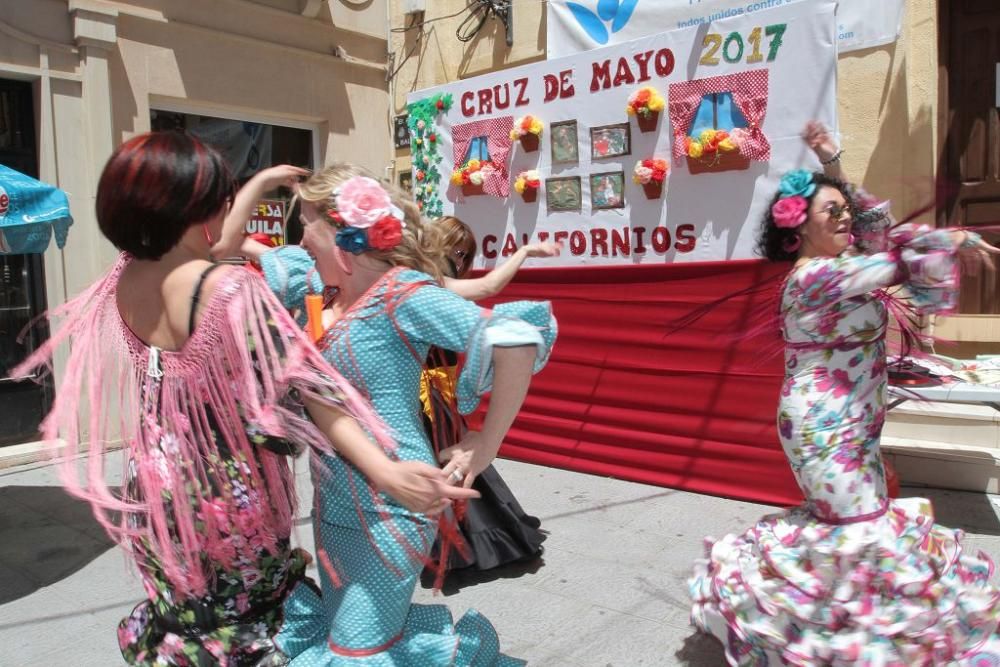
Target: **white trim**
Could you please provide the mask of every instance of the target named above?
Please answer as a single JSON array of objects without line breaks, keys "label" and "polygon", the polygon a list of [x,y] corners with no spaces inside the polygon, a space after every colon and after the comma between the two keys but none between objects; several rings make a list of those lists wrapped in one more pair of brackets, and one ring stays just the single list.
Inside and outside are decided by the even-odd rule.
[{"label": "white trim", "polygon": [[203,115],[241,121],[262,123],[298,129],[317,130],[319,124],[326,121],[320,118],[272,113],[253,108],[222,105],[188,99],[154,94],[150,94],[149,99],[149,111],[157,110],[178,113]]},{"label": "white trim", "polygon": [[198,115],[248,122],[252,122],[310,131],[312,139],[312,168],[318,168],[321,164],[320,140],[322,124],[327,120],[268,112],[248,108],[219,105],[182,98],[178,98],[153,94],[149,96],[149,111],[159,111]]},{"label": "white trim", "polygon": [[75,73],[63,72],[58,70],[46,69],[39,67],[22,66],[9,63],[0,63],[0,76],[13,79],[25,81],[31,81],[45,77],[49,77],[53,79],[65,80],[77,83],[82,83],[83,79],[82,75]]}]

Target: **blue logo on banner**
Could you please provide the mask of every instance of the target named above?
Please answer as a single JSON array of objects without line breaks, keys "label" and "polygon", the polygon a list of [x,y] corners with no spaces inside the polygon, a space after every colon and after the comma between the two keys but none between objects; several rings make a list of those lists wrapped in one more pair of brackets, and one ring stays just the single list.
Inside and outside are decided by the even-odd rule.
[{"label": "blue logo on banner", "polygon": [[[611,34],[618,32],[628,23],[639,0],[598,0],[596,12],[576,2],[568,1],[566,5],[580,25],[593,40],[599,44],[606,44]],[[606,24],[610,22],[610,34]]]}]

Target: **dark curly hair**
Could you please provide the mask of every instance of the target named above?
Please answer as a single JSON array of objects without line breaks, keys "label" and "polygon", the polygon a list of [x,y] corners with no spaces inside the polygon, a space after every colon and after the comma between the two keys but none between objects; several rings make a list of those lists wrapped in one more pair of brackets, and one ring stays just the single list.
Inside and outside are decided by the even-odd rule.
[{"label": "dark curly hair", "polygon": [[[776,225],[771,210],[773,206],[782,196],[778,191],[769,203],[759,230],[756,247],[756,254],[771,261],[794,261],[798,256],[798,250],[790,251],[786,249],[787,245],[793,242],[798,230],[794,228],[783,228]],[[812,172],[812,177],[817,189],[807,200],[810,206],[821,186],[828,186],[839,190],[846,200],[853,216],[860,210],[853,186],[839,179],[830,177],[821,172]]]}]

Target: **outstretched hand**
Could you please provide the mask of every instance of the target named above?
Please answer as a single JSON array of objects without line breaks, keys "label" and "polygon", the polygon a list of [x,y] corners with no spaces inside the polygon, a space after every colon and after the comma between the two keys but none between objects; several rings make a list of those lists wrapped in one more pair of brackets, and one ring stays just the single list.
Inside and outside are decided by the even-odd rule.
[{"label": "outstretched hand", "polygon": [[802,133],[802,137],[811,150],[815,153],[821,162],[826,162],[833,158],[839,150],[839,146],[832,136],[827,128],[821,122],[813,120],[807,123]]},{"label": "outstretched hand", "polygon": [[1000,254],[1000,248],[995,247],[979,238],[974,245],[966,246],[959,246],[958,257],[963,273],[972,276],[978,275],[982,269],[988,275],[995,273],[996,256]]},{"label": "outstretched hand", "polygon": [[309,170],[290,165],[280,165],[262,170],[253,176],[237,193],[231,208],[225,218],[221,235],[211,249],[212,256],[218,258],[230,257],[238,253],[242,244],[246,225],[259,201],[266,193],[279,187],[284,186],[296,191],[300,179],[309,175]]},{"label": "outstretched hand", "polygon": [[527,257],[531,258],[550,257],[559,256],[563,248],[563,244],[548,241],[530,244],[523,247]]},{"label": "outstretched hand", "polygon": [[307,169],[291,165],[279,165],[262,170],[256,174],[248,181],[247,186],[253,185],[262,193],[275,189],[282,186],[296,192],[300,179],[309,176],[311,172]]}]

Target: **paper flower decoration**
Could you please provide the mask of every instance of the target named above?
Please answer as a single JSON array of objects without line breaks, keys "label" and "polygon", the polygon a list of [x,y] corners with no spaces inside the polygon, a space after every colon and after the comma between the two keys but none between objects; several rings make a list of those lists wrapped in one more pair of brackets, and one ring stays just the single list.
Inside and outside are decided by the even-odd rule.
[{"label": "paper flower decoration", "polygon": [[663,98],[655,88],[651,86],[647,86],[637,90],[629,96],[626,110],[629,115],[647,116],[660,113],[665,107],[665,102]]},{"label": "paper flower decoration", "polygon": [[634,182],[641,185],[645,185],[651,183],[663,183],[669,171],[669,164],[665,159],[651,158],[645,159],[637,163],[633,171],[633,178]]}]

